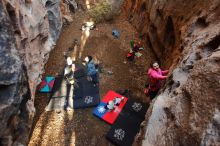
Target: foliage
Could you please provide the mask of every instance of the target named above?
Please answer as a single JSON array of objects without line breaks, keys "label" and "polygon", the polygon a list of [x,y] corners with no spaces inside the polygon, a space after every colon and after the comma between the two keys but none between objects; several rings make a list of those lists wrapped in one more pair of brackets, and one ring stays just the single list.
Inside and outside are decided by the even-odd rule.
[{"label": "foliage", "polygon": [[111,19],[113,15],[112,8],[111,10],[111,5],[108,0],[102,0],[102,1],[98,3],[91,7],[92,8],[88,11],[90,16],[93,18],[96,23],[99,22],[103,21],[104,20]]}]

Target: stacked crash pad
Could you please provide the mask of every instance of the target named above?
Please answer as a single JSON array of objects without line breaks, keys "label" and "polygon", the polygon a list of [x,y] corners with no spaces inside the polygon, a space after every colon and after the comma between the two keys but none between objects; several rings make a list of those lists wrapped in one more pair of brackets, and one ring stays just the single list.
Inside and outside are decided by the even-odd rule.
[{"label": "stacked crash pad", "polygon": [[102,100],[98,106],[94,109],[93,114],[106,122],[110,124],[113,124],[119,115],[120,111],[121,112],[127,101],[127,99],[125,96],[124,99],[119,105],[120,106],[116,106],[116,107],[113,111],[109,111],[109,110],[105,108],[107,104],[110,100],[112,100],[116,97],[122,98],[121,97],[123,96],[115,92],[110,90],[110,91],[107,92],[107,93]]},{"label": "stacked crash pad", "polygon": [[106,107],[106,106],[109,101],[114,99],[114,97],[120,97],[120,98],[124,95],[121,95],[115,92],[110,90],[106,94],[103,99],[98,106],[94,109],[93,114],[103,120],[110,124],[112,124],[111,128],[108,132],[106,136],[107,139],[113,143],[120,146],[131,146],[134,140],[135,136],[138,132],[139,131],[141,122],[145,119],[145,115],[148,107],[146,104],[134,99],[135,98],[131,97],[128,98],[124,96],[124,101],[120,103],[118,107],[116,105],[116,107],[113,111],[109,111]]},{"label": "stacked crash pad", "polygon": [[94,86],[92,82],[88,81],[87,77],[82,77],[77,79],[77,85],[74,89],[73,104],[73,108],[84,108],[89,107],[96,106],[98,105],[100,101],[99,90],[99,86]]}]

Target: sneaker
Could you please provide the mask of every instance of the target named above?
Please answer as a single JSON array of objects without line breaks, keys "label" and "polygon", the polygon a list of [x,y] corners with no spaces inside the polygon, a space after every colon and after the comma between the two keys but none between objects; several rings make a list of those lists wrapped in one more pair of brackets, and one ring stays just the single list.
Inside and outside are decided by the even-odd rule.
[{"label": "sneaker", "polygon": [[68,106],[63,109],[66,111],[68,111],[73,110]]},{"label": "sneaker", "polygon": [[66,109],[67,111],[71,111],[72,109],[68,106]]},{"label": "sneaker", "polygon": [[100,85],[98,84],[100,83],[96,83],[92,85],[95,87]]}]

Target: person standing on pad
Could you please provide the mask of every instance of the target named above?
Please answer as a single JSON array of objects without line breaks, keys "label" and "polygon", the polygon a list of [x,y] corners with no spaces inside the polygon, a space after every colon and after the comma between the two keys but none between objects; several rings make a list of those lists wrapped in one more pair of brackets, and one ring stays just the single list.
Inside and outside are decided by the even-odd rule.
[{"label": "person standing on pad", "polygon": [[73,83],[74,85],[74,76],[75,64],[73,64],[73,62],[71,58],[69,57],[68,56],[66,60],[67,62],[66,67],[64,69],[64,77],[66,77],[67,82],[72,85]]},{"label": "person standing on pad", "polygon": [[72,60],[71,57],[67,57],[66,55],[66,65],[64,69],[64,75],[66,82],[66,98],[64,108],[65,110],[69,110],[71,109],[69,104],[70,98],[70,94],[72,91],[73,87],[75,83],[74,76],[75,65]]},{"label": "person standing on pad", "polygon": [[154,62],[151,66],[151,68],[149,69],[147,74],[150,79],[149,85],[148,86],[145,90],[144,93],[149,96],[150,96],[151,100],[156,96],[161,86],[161,80],[163,80],[167,78],[168,70],[166,70],[162,71],[160,68],[158,63],[156,62]]},{"label": "person standing on pad", "polygon": [[96,86],[97,86],[99,82],[98,81],[98,75],[97,71],[95,67],[95,64],[94,64],[92,56],[86,56],[84,60],[86,62],[87,70],[87,74],[90,78],[91,76],[91,80],[95,87]]}]

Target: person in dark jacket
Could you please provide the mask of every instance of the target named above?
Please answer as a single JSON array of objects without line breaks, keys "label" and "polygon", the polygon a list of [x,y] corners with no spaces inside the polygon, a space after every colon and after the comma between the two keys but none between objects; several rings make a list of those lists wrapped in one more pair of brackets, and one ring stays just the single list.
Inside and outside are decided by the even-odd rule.
[{"label": "person in dark jacket", "polygon": [[90,78],[91,76],[92,81],[94,85],[94,86],[98,85],[99,81],[98,83],[98,75],[97,71],[95,67],[95,65],[91,56],[86,56],[84,60],[86,62],[87,68],[87,74]]}]

